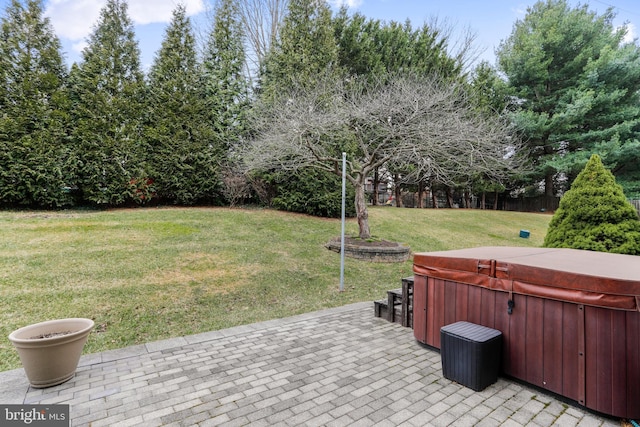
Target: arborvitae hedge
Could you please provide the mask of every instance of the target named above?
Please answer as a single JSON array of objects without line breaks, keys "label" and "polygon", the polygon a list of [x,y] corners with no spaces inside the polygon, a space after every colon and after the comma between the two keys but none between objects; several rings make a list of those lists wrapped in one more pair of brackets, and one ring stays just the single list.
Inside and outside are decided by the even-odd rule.
[{"label": "arborvitae hedge", "polygon": [[44,15],[41,2],[32,0],[27,2],[10,2],[5,11],[6,16],[0,16],[0,207],[16,207],[55,208],[67,206],[73,202],[67,189],[70,166],[68,142],[66,132],[68,124],[68,95],[65,87],[66,73],[60,48],[60,43],[48,19]]},{"label": "arborvitae hedge", "polygon": [[620,185],[616,183],[613,173],[604,168],[599,155],[592,155],[589,161],[560,201],[559,207],[551,221],[544,243],[544,247],[558,247],[627,254],[640,255],[640,221],[637,211],[627,200]]}]

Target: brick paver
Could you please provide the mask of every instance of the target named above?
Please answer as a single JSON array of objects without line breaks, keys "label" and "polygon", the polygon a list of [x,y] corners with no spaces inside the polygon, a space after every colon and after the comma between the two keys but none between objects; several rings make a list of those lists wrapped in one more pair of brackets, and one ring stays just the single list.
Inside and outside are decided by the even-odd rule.
[{"label": "brick paver", "polygon": [[500,378],[497,383],[478,393],[443,378],[439,353],[416,343],[411,329],[374,317],[372,303],[359,303],[342,307],[281,319],[83,356],[75,377],[66,383],[46,389],[30,389],[21,369],[0,373],[0,403],[69,403],[73,426],[125,426],[129,425],[162,426],[303,425],[307,426],[442,425],[620,426],[619,420],[600,417],[578,407],[569,406],[537,390]]}]

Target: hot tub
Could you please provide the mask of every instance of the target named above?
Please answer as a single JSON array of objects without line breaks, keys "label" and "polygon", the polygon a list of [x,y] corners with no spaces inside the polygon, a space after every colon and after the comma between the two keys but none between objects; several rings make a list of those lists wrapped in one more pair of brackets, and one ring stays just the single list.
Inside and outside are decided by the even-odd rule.
[{"label": "hot tub", "polygon": [[440,349],[440,327],[459,321],[467,321],[499,330],[503,335],[502,373],[560,395],[592,410],[618,417],[635,419],[640,418],[640,257],[569,249],[502,247],[484,247],[440,252],[418,253],[414,255],[414,334],[418,342]]}]

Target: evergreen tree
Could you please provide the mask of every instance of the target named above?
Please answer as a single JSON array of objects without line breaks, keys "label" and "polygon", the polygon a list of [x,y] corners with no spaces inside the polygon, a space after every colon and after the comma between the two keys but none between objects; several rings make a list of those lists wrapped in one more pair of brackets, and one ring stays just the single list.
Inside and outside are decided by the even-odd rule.
[{"label": "evergreen tree", "polygon": [[277,41],[268,54],[261,74],[261,97],[263,101],[275,100],[283,90],[293,87],[313,87],[327,75],[331,75],[340,78],[342,74],[338,62],[338,51],[332,24],[331,10],[325,0],[290,0],[288,7],[288,13],[285,17],[284,22]]},{"label": "evergreen tree", "polygon": [[205,49],[203,65],[204,83],[204,94],[210,116],[209,120],[214,129],[218,145],[226,152],[231,144],[237,141],[246,130],[247,110],[249,106],[248,93],[248,82],[243,71],[246,62],[243,42],[244,34],[238,9],[237,0],[222,0],[216,4],[213,26]]},{"label": "evergreen tree", "polygon": [[381,43],[382,23],[378,20],[368,19],[358,12],[349,17],[347,7],[343,6],[333,20],[336,41],[338,45],[338,62],[345,69],[347,74],[353,76],[366,76],[374,79],[389,70],[379,48]]},{"label": "evergreen tree", "polygon": [[[493,116],[497,115],[505,117],[513,107],[507,84],[498,74],[497,70],[484,60],[472,71],[468,87],[470,103],[482,114]],[[507,185],[518,188],[522,187],[527,181],[523,182],[522,172],[511,174],[508,181],[496,182],[480,174],[467,177],[466,189],[468,193],[479,194],[481,198],[480,209],[486,209],[485,202],[487,193],[494,193],[494,209],[497,209],[498,193],[502,193],[507,189]],[[516,153],[521,155],[524,153]]]},{"label": "evergreen tree", "polygon": [[[230,147],[239,142],[247,132],[247,118],[249,106],[249,87],[248,78],[245,72],[246,60],[244,46],[245,36],[237,0],[222,0],[216,4],[214,19],[204,52],[202,84],[208,115],[207,123],[213,128],[213,139],[210,144],[214,148],[217,164],[221,166],[221,178],[222,192],[233,206],[238,195],[238,183],[242,182],[245,189],[249,187],[245,176],[239,174],[233,160],[228,156]],[[241,194],[248,193],[248,189]]]},{"label": "evergreen tree", "polygon": [[48,19],[44,18],[41,0],[30,0],[24,5],[17,0],[13,0],[6,10],[6,16],[1,20],[0,37],[0,204],[17,204],[38,207],[59,207],[72,203],[66,191],[68,175],[67,165],[69,149],[66,136],[68,120],[68,100],[65,88],[66,71],[63,62],[60,43]]},{"label": "evergreen tree", "polygon": [[571,104],[565,114],[565,132],[562,153],[549,162],[554,168],[572,176],[586,163],[591,153],[598,153],[606,167],[610,169],[629,197],[640,198],[640,48],[634,44],[628,44],[616,49],[603,49],[598,60],[591,61],[585,68],[585,77],[571,93]]},{"label": "evergreen tree", "polygon": [[[294,88],[302,91],[322,86],[323,79],[338,80],[344,76],[338,62],[338,51],[333,28],[330,8],[324,0],[290,0],[287,13],[275,44],[267,56],[262,71],[259,91],[260,105],[258,109],[269,110]],[[338,177],[333,176],[328,172],[322,171],[318,173],[310,170],[303,170],[296,173],[272,173],[264,178],[278,189],[274,204],[283,209],[316,215],[327,211],[326,206],[341,203],[341,193],[334,192],[341,185]],[[255,111],[258,116],[267,111]]]},{"label": "evergreen tree", "polygon": [[470,85],[471,102],[482,111],[488,114],[503,114],[507,108],[512,108],[511,104],[509,90],[505,81],[501,79],[496,70],[487,62],[483,60],[474,70],[471,76]]},{"label": "evergreen tree", "polygon": [[345,69],[348,75],[377,79],[383,73],[394,75],[405,73],[420,75],[438,74],[442,78],[458,78],[462,75],[463,63],[462,58],[454,58],[448,53],[449,36],[437,27],[425,24],[418,29],[414,29],[409,20],[403,24],[393,21],[386,23],[377,20],[367,19],[361,14],[357,13],[351,16],[347,15],[347,8],[343,6],[333,21],[335,34],[338,45],[339,65]]},{"label": "evergreen tree", "polygon": [[149,105],[148,122],[145,128],[146,141],[149,147],[149,162],[152,171],[153,187],[162,201],[187,205],[210,201],[215,195],[218,184],[217,171],[211,140],[213,131],[209,123],[199,79],[199,67],[197,63],[195,41],[191,25],[184,6],[179,6],[174,10],[172,20],[166,31],[164,39],[149,74]]},{"label": "evergreen tree", "polygon": [[125,0],[108,0],[100,15],[99,21],[88,41],[88,46],[83,50],[81,64],[72,70],[71,96],[74,106],[74,122],[73,137],[75,146],[77,185],[84,200],[97,204],[118,205],[137,199],[139,194],[138,183],[147,182],[148,178],[143,162],[142,126],[141,119],[143,108],[145,86],[140,64],[140,53],[135,37],[132,22],[127,13],[127,4]]},{"label": "evergreen tree", "polygon": [[634,207],[628,202],[620,185],[616,183],[613,174],[604,167],[599,155],[592,155],[584,170],[580,172],[571,187],[562,198],[558,209],[551,220],[544,242],[544,247],[560,247],[636,255],[640,255],[640,220]]},{"label": "evergreen tree", "polygon": [[[500,68],[506,75],[513,94],[519,99],[521,107],[514,115],[514,121],[524,132],[532,150],[535,172],[530,178],[534,182],[544,179],[546,195],[555,195],[554,180],[559,171],[572,178],[581,169],[590,153],[601,153],[615,172],[638,176],[638,152],[640,72],[639,47],[634,44],[622,44],[626,28],[616,29],[613,24],[614,13],[611,8],[601,16],[589,11],[586,4],[572,9],[566,0],[537,1],[528,11],[526,17],[516,23],[509,38],[501,44],[497,52]],[[624,152],[628,156],[627,161],[620,155]]]}]

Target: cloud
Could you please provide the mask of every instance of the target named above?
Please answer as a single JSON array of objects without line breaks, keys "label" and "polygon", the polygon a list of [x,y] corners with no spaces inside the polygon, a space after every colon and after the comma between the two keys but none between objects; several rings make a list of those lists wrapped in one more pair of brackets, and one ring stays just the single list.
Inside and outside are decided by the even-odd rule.
[{"label": "cloud", "polygon": [[[45,16],[49,17],[56,32],[59,37],[71,40],[80,40],[88,36],[99,18],[101,9],[105,6],[107,0],[49,0],[45,10]],[[170,22],[174,10],[179,1],[174,0],[155,0],[151,2],[147,0],[128,0],[128,13],[135,26],[156,23]],[[186,7],[187,15],[192,16],[204,11],[205,7],[203,0],[181,0]]]},{"label": "cloud", "polygon": [[329,3],[333,6],[337,8],[344,6],[346,6],[349,8],[357,8],[362,5],[362,4],[364,0],[329,0]]},{"label": "cloud", "polygon": [[78,52],[76,53],[81,53],[85,48],[88,44],[86,40],[82,40],[75,43],[73,43],[71,47],[72,47],[73,51]]},{"label": "cloud", "polygon": [[637,32],[636,28],[634,24],[629,23],[625,26],[627,26],[627,32],[623,40],[624,43],[632,43],[637,37]]},{"label": "cloud", "polygon": [[520,20],[520,17],[525,17],[528,11],[528,6],[525,4],[519,4],[516,6],[511,8],[511,10]]},{"label": "cloud", "polygon": [[626,27],[626,33],[622,41],[622,43],[633,43],[636,39],[638,37],[636,28],[634,24],[632,23],[627,22],[627,23],[618,26],[614,28],[615,33],[616,32],[620,30],[625,27]]},{"label": "cloud", "polygon": [[[173,10],[175,9],[178,2],[174,0],[155,0],[151,2],[148,0],[129,0],[129,6],[128,10],[131,18],[134,22],[134,24],[141,25],[152,23],[165,22],[170,22]],[[187,16],[195,15],[206,10],[202,0],[182,0],[181,4],[185,4]]]},{"label": "cloud", "polygon": [[92,0],[51,0],[45,10],[45,14],[50,20],[58,36],[72,40],[78,40],[83,38],[91,32],[92,26],[98,19],[101,8],[104,6],[104,1]]}]

